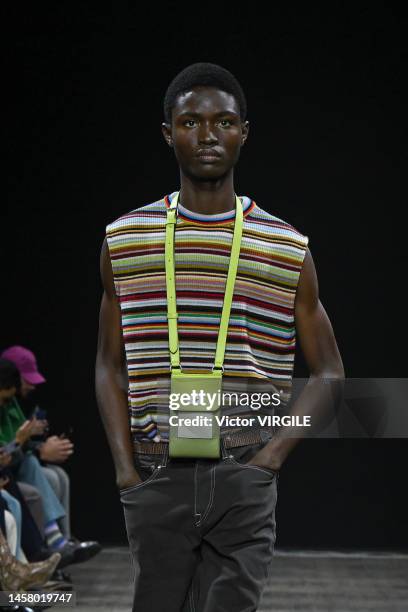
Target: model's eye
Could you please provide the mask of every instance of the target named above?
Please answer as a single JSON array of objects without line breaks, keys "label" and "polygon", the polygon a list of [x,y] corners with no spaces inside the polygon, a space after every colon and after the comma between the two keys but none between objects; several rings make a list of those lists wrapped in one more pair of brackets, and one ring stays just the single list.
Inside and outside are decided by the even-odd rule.
[{"label": "model's eye", "polygon": [[191,119],[186,121],[185,120],[184,125],[187,125],[189,127],[194,127],[195,123],[195,122],[196,121]]},{"label": "model's eye", "polygon": [[220,122],[223,128],[224,127],[229,127],[231,125],[231,121],[228,119],[222,119]]}]

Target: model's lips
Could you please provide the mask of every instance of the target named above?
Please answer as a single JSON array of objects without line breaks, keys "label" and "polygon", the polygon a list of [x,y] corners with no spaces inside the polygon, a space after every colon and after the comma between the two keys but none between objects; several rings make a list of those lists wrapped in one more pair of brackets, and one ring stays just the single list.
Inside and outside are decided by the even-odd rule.
[{"label": "model's lips", "polygon": [[197,152],[197,156],[201,159],[207,159],[211,160],[218,159],[221,157],[220,153],[214,149],[202,149]]}]

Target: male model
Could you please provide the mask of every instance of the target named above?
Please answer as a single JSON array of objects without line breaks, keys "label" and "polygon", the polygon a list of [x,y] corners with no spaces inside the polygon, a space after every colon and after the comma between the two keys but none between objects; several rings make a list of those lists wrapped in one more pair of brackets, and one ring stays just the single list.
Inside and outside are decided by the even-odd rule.
[{"label": "male model", "polygon": [[[108,225],[101,255],[103,289],[96,371],[97,398],[114,461],[135,570],[134,612],[255,612],[269,572],[275,539],[275,508],[277,496],[277,474],[297,438],[275,434],[266,428],[220,430],[219,457],[204,456],[201,449],[210,448],[205,433],[181,433],[188,441],[189,456],[177,456],[179,439],[171,452],[169,416],[158,401],[160,381],[181,372],[192,374],[221,373],[225,381],[267,380],[289,397],[297,332],[311,374],[309,387],[296,411],[313,412],[315,380],[344,377],[343,367],[329,320],[319,300],[316,273],[306,237],[286,222],[265,211],[249,197],[235,198],[234,169],[249,132],[245,96],[234,75],[216,64],[198,63],[185,68],[170,84],[165,95],[162,130],[166,143],[173,148],[180,168],[180,189],[125,215]],[[233,243],[239,226],[242,230],[225,346],[221,361],[218,354],[222,311],[227,300],[226,286],[235,257]],[[174,264],[176,298],[173,304],[171,271]],[[268,161],[257,158],[256,162],[268,167]]]}]

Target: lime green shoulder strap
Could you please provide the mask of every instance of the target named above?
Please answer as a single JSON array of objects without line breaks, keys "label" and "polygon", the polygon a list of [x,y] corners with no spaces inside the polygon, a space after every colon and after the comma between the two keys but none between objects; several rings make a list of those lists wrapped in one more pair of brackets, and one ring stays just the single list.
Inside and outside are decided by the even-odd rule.
[{"label": "lime green shoulder strap", "polygon": [[[180,359],[177,320],[178,316],[177,311],[175,277],[174,240],[178,199],[180,197],[178,191],[167,210],[167,215],[165,245],[165,259],[167,302],[167,312],[171,369],[180,368]],[[224,299],[213,369],[223,369],[223,365],[233,292],[239,259],[243,225],[243,212],[241,200],[236,195],[236,210],[233,239],[231,249],[230,259]]]}]

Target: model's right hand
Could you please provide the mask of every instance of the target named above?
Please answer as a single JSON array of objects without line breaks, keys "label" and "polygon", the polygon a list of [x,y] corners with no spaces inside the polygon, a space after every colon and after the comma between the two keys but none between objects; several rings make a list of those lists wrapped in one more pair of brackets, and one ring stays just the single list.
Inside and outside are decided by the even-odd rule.
[{"label": "model's right hand", "polygon": [[134,470],[126,474],[118,474],[116,479],[116,483],[119,490],[134,486],[141,483],[142,480],[136,470]]}]

